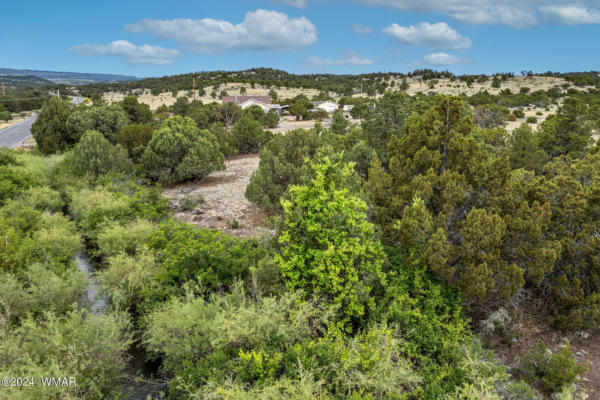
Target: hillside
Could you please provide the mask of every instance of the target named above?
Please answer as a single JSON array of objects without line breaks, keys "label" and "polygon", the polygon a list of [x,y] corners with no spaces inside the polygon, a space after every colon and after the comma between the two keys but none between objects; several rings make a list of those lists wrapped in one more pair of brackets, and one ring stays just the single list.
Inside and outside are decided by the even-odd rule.
[{"label": "hillside", "polygon": [[31,75],[16,76],[10,75],[4,75],[0,74],[0,83],[2,81],[7,89],[11,88],[32,87],[37,87],[49,85],[55,84],[52,81],[42,78]]},{"label": "hillside", "polygon": [[58,84],[62,83],[75,85],[102,82],[118,82],[129,81],[139,79],[133,76],[93,73],[61,72],[53,71],[31,70],[25,70],[6,68],[0,68],[0,75],[21,76],[32,76],[44,79],[50,81],[50,84]]}]

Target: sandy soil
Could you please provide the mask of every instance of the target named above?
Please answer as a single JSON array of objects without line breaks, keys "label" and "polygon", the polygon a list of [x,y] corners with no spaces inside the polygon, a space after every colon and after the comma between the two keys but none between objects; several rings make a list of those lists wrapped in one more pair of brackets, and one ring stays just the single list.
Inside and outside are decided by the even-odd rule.
[{"label": "sandy soil", "polygon": [[[252,174],[258,169],[259,159],[259,154],[252,154],[234,157],[225,161],[226,170],[215,172],[201,182],[180,184],[163,190],[163,195],[171,200],[171,205],[173,209],[173,217],[178,220],[193,224],[202,228],[214,228],[238,237],[257,237],[272,232],[263,226],[263,221],[268,215],[257,206],[246,199],[244,193]],[[194,210],[184,211],[179,206],[179,202],[184,195],[193,196],[202,196],[204,202],[196,206]],[[239,221],[239,228],[232,228],[233,221]]]},{"label": "sandy soil", "polygon": [[[440,79],[433,89],[429,88],[431,81],[422,81],[417,77],[408,79],[409,87],[407,93],[412,95],[420,92],[427,93],[432,92],[436,93],[457,95],[463,93],[468,95],[472,95],[485,90],[494,95],[505,89],[510,89],[512,93],[518,93],[522,87],[529,87],[531,92],[539,90],[547,90],[557,86],[563,87],[562,85],[569,82],[561,78],[545,77],[538,76],[530,77],[517,76],[502,82],[500,88],[494,88],[491,86],[492,82],[492,77],[483,83],[474,82],[469,88],[465,82],[457,80],[453,82],[448,79]],[[398,85],[401,80],[394,80]],[[588,88],[577,88],[579,90]]]},{"label": "sandy soil", "polygon": [[[314,127],[316,121],[312,120],[306,121],[296,121],[295,117],[291,116],[282,116],[278,127],[270,129],[269,130],[274,133],[283,133],[297,129],[310,129]],[[326,120],[320,122],[326,128],[331,128],[332,121],[330,118]]]},{"label": "sandy soil", "polygon": [[[223,90],[227,91],[228,95],[241,95],[240,90],[242,86],[246,87],[246,95],[253,96],[265,96],[269,95],[270,88],[262,85],[255,85],[255,88],[251,88],[249,84],[233,83],[225,85],[220,85],[216,90],[211,86],[204,88],[206,95],[200,97],[196,91],[196,98],[200,100],[205,104],[213,102],[221,103],[218,97],[213,99],[210,94],[214,90],[218,95]],[[187,96],[191,101],[193,98],[193,94],[190,82],[190,91],[179,91],[174,98],[171,92],[164,92],[155,96],[151,94],[148,89],[140,93],[138,100],[143,103],[148,104],[152,110],[156,110],[160,105],[164,104],[168,106],[174,104],[177,98]],[[279,98],[292,98],[299,94],[303,94],[310,98],[318,94],[319,90],[313,89],[285,88],[275,88]],[[115,92],[109,92],[104,94],[103,99],[109,103],[121,101],[125,97],[125,93]]]}]

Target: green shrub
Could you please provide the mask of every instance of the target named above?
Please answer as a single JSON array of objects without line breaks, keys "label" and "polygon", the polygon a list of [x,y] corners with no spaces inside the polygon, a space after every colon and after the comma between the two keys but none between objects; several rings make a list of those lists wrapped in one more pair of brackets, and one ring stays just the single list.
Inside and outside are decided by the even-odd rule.
[{"label": "green shrub", "polygon": [[66,122],[66,128],[72,143],[77,143],[86,131],[92,130],[100,132],[111,144],[116,144],[120,132],[130,122],[127,114],[123,109],[120,104],[87,107],[81,107],[72,112]]},{"label": "green shrub", "polygon": [[33,187],[22,193],[19,198],[22,204],[29,207],[42,211],[57,212],[61,211],[64,207],[65,203],[59,192],[44,186]]},{"label": "green shrub", "polygon": [[126,149],[129,156],[133,161],[138,161],[152,137],[154,131],[152,126],[143,124],[126,125],[120,132],[118,136],[118,143]]},{"label": "green shrub", "polygon": [[204,203],[204,200],[201,194],[191,195],[193,194],[185,194],[179,201],[179,206],[182,210],[187,211],[191,211],[195,209],[198,205]]},{"label": "green shrub", "polygon": [[216,137],[219,144],[220,151],[224,154],[225,157],[229,157],[234,156],[238,154],[238,149],[236,140],[232,132],[226,129],[222,124],[218,123],[213,123],[208,128],[211,133]]},{"label": "green shrub", "polygon": [[534,116],[529,116],[528,118],[527,116],[526,122],[530,124],[534,124],[537,123],[537,118]]},{"label": "green shrub", "polygon": [[108,221],[100,227],[97,243],[98,243],[98,254],[105,258],[113,257],[120,254],[132,255],[147,241],[149,237],[158,227],[150,221],[142,219],[138,219],[124,224],[120,221]]},{"label": "green shrub", "polygon": [[544,369],[544,373],[542,380],[545,385],[554,391],[558,391],[561,390],[575,382],[575,380],[583,375],[590,368],[587,364],[577,362],[571,351],[569,343],[568,343],[556,353],[553,353]]},{"label": "green shrub", "polygon": [[216,138],[207,130],[199,130],[193,120],[187,117],[174,116],[165,120],[154,134],[145,150],[140,163],[149,178],[165,183],[170,184],[191,179],[201,179],[215,170],[224,169],[224,157],[219,149],[219,145]]},{"label": "green shrub", "polygon": [[58,214],[51,214],[39,212],[16,201],[13,201],[0,209],[0,240],[2,244],[0,248],[0,264],[8,271],[22,271],[32,264],[37,263],[42,263],[59,273],[63,272],[71,266],[75,255],[81,248],[81,239],[77,232],[73,223],[63,216]]},{"label": "green shrub", "polygon": [[557,352],[553,353],[549,350],[543,342],[539,342],[532,350],[526,353],[517,372],[529,383],[535,383],[540,380],[548,389],[557,392],[566,388],[572,384],[588,370],[587,364],[577,362],[572,353],[568,343]]},{"label": "green shrub", "polygon": [[0,314],[8,317],[10,322],[15,323],[23,319],[28,315],[38,318],[44,313],[50,311],[56,315],[61,316],[84,305],[87,298],[87,279],[77,268],[72,268],[60,274],[53,271],[41,264],[37,263],[29,265],[26,269],[15,274],[9,273],[0,273]]},{"label": "green shrub", "polygon": [[372,294],[383,279],[381,268],[385,258],[381,244],[374,234],[374,227],[366,218],[367,207],[362,199],[345,187],[344,183],[356,179],[352,165],[334,161],[325,155],[310,163],[310,169],[314,177],[308,184],[290,187],[289,198],[282,200],[284,219],[279,238],[281,252],[275,255],[275,260],[280,266],[289,290],[302,289],[308,295],[315,295],[324,299],[331,304],[341,307],[340,328],[349,329],[352,323],[358,323],[373,306]]},{"label": "green shrub", "polygon": [[133,256],[122,252],[108,258],[106,268],[99,271],[97,275],[105,293],[110,297],[111,305],[116,309],[135,309],[140,299],[140,295],[151,283],[155,277],[157,270],[154,254],[146,248],[141,248]]},{"label": "green shrub", "polygon": [[245,195],[249,200],[270,211],[281,211],[280,198],[287,190],[290,185],[301,183],[302,177],[301,171],[306,159],[311,159],[322,146],[336,143],[335,136],[327,132],[320,133],[315,130],[306,130],[300,129],[289,132],[284,135],[276,135],[261,151],[259,166],[258,170],[253,174],[246,189]]},{"label": "green shrub", "polygon": [[37,146],[43,153],[48,154],[65,149],[77,142],[78,138],[73,137],[67,128],[67,121],[71,113],[70,106],[57,97],[54,96],[45,102],[36,120],[31,127],[31,132],[36,142]]},{"label": "green shrub", "polygon": [[148,301],[163,300],[173,293],[178,293],[182,284],[191,281],[197,281],[209,291],[226,289],[237,279],[248,280],[250,268],[256,265],[260,259],[266,255],[266,250],[255,239],[238,239],[215,230],[199,229],[189,224],[179,224],[172,221],[162,224],[160,228],[151,235],[148,242],[151,249],[155,252],[159,266],[156,291],[147,294]]},{"label": "green shrub", "polygon": [[279,125],[280,118],[279,114],[275,111],[273,110],[269,110],[265,117],[265,126],[268,128],[275,128]]},{"label": "green shrub", "polygon": [[75,173],[81,175],[89,173],[95,176],[109,172],[117,172],[126,171],[128,168],[127,156],[123,148],[119,146],[116,147],[110,144],[108,140],[100,132],[90,130],[85,132],[75,147],[71,156],[71,162]]},{"label": "green shrub", "polygon": [[[23,320],[21,325],[15,328],[4,326],[0,322],[0,351],[3,361],[0,367],[0,373],[4,376],[34,377],[37,381],[25,390],[21,387],[3,388],[3,392],[11,399],[37,399],[78,398],[93,399],[116,398],[122,393],[127,361],[127,350],[131,342],[128,320],[122,315],[109,315],[103,316],[89,315],[80,311],[75,311],[62,317],[55,316],[50,312],[45,313],[42,320],[37,321],[30,317]],[[65,386],[43,386],[38,377],[74,377],[77,385]]]},{"label": "green shrub", "polygon": [[513,114],[518,118],[524,118],[525,116],[524,111],[521,109],[517,109],[513,111]]},{"label": "green shrub", "polygon": [[263,130],[262,123],[246,115],[244,115],[234,124],[231,130],[233,136],[236,142],[236,146],[240,153],[250,153],[258,151],[266,143],[272,138],[272,132]]}]

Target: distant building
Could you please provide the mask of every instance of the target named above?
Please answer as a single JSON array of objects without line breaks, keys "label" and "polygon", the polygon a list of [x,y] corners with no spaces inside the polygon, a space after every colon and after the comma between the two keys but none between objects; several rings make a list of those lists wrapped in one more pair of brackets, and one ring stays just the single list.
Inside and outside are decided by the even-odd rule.
[{"label": "distant building", "polygon": [[311,102],[315,110],[316,109],[320,109],[325,111],[331,114],[331,113],[335,112],[338,108],[338,104],[334,102],[329,100],[325,100],[323,101],[313,101]]},{"label": "distant building", "polygon": [[223,104],[228,103],[233,103],[241,107],[242,109],[246,109],[250,107],[255,105],[259,107],[266,113],[270,110],[273,110],[281,114],[283,107],[277,104],[271,104],[272,98],[269,96],[225,96],[221,99]]}]

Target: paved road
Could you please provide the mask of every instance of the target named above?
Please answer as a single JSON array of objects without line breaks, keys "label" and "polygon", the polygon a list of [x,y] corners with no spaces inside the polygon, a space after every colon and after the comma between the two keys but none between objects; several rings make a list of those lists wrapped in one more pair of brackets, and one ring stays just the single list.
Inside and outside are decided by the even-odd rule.
[{"label": "paved road", "polygon": [[[4,147],[15,148],[23,145],[26,140],[32,136],[30,130],[31,126],[37,117],[37,113],[35,115],[19,123],[13,125],[0,131],[0,147]],[[85,99],[84,97],[76,96],[71,96],[71,103],[77,105],[82,103]]]},{"label": "paved road", "polygon": [[15,148],[21,146],[26,140],[32,136],[30,130],[31,126],[38,116],[36,115],[33,116],[23,121],[13,125],[0,131],[0,147],[4,147]]}]

